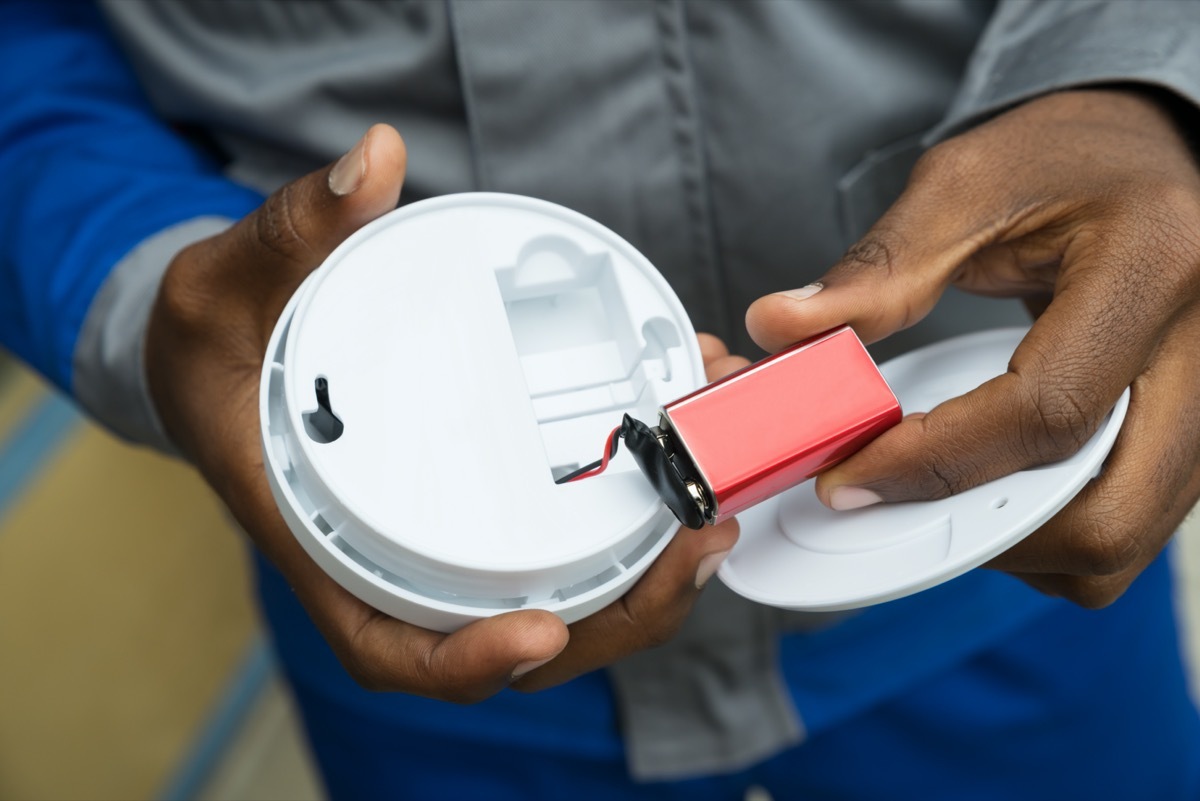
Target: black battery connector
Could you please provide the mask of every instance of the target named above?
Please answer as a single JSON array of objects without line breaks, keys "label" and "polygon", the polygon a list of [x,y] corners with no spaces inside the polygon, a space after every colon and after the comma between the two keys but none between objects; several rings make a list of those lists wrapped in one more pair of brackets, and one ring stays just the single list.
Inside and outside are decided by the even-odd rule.
[{"label": "black battery connector", "polygon": [[610,434],[606,454],[602,459],[584,466],[555,481],[560,484],[597,475],[605,469],[609,460],[615,455],[620,440],[624,440],[626,447],[644,475],[668,507],[685,526],[699,530],[706,522],[703,510],[687,487],[690,481],[696,487],[696,478],[684,474],[693,472],[681,466],[681,459],[669,446],[669,437],[626,414],[620,426]]}]

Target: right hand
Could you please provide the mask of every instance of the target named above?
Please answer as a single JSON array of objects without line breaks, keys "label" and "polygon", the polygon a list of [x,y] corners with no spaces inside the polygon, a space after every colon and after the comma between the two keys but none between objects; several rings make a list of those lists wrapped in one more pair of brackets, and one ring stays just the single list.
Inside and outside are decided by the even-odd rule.
[{"label": "right hand", "polygon": [[[681,625],[697,595],[698,587],[736,540],[736,523],[693,532],[683,530],[626,596],[570,629],[551,612],[531,610],[507,613],[475,622],[448,636],[390,618],[344,590],[307,556],[282,519],[269,489],[261,452],[258,418],[259,380],[267,343],[279,314],[300,283],[350,234],[397,206],[407,155],[398,133],[378,124],[341,160],[281,188],[254,212],[223,233],[185,248],[172,260],[152,310],[146,345],[147,377],[151,394],[169,436],[207,479],[254,542],[285,576],[314,622],[350,674],[366,688],[407,692],[461,703],[484,699],[526,674],[520,689],[536,689],[557,684],[669,638]],[[711,339],[704,344],[709,359],[726,371],[742,364]]]}]

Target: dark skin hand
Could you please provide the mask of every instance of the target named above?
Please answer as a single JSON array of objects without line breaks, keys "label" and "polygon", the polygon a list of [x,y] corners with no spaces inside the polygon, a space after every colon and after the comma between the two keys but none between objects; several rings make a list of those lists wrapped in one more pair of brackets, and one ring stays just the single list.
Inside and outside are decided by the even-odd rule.
[{"label": "dark skin hand", "polygon": [[1176,122],[1154,98],[1131,89],[1059,92],[1028,102],[932,149],[918,164],[902,197],[817,285],[761,298],[748,311],[747,324],[756,342],[771,351],[847,321],[869,343],[915,323],[927,314],[949,284],[987,295],[1023,298],[1040,315],[1011,359],[1007,373],[962,396],[910,417],[816,481],[819,498],[836,510],[876,503],[945,497],[1015,471],[1065,458],[1084,445],[1126,387],[1133,387],[1129,413],[1103,473],[1046,525],[989,564],[1089,608],[1114,602],[1161,550],[1200,495],[1200,173]]},{"label": "dark skin hand", "polygon": [[[643,577],[624,597],[592,616],[569,627],[548,611],[518,611],[479,621],[449,635],[424,630],[374,610],[338,586],[304,552],[277,511],[267,483],[258,431],[259,379],[268,338],[286,302],[305,277],[347,236],[396,207],[406,164],[406,150],[397,132],[378,124],[339,162],[287,185],[226,232],[186,248],[171,262],[152,313],[146,348],[147,374],[152,396],[169,435],[215,489],[253,541],[288,579],[302,604],[350,674],[366,688],[407,692],[459,702],[480,701],[509,685],[528,691],[552,686],[669,639],[684,621],[701,588],[737,539],[736,523],[678,535]],[[701,335],[701,347],[711,379],[745,365],[745,360],[730,356],[718,339]]]}]

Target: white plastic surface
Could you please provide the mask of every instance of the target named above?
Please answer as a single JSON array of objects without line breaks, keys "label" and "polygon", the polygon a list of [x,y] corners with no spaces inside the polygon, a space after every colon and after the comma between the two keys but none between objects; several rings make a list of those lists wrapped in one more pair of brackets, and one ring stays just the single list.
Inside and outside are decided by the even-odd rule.
[{"label": "white plastic surface", "polygon": [[[446,632],[478,618],[520,608],[548,608],[569,622],[594,612],[623,593],[663,549],[679,525],[623,451],[598,478],[557,486],[553,478],[599,457],[606,435],[626,411],[643,420],[655,420],[659,406],[702,385],[704,369],[691,323],[669,285],[637,251],[603,226],[561,207],[526,197],[477,193],[426,200],[389,214],[350,237],[298,290],[276,326],[264,368],[260,408],[269,478],[284,518],[310,556],[351,593],[393,616]],[[327,442],[305,419],[317,408],[315,381],[326,378],[332,410],[345,426],[341,436]]]},{"label": "white plastic surface", "polygon": [[[1019,472],[943,500],[879,505],[846,512],[832,512],[817,500],[811,480],[739,515],[741,539],[719,571],[719,578],[735,592],[763,604],[798,611],[835,611],[871,605],[902,597],[944,582],[986,562],[1026,537],[1064,507],[1099,471],[1116,438],[1128,407],[1128,389],[1092,439],[1075,455],[1060,462]],[[965,393],[1003,372],[1026,330],[1004,329],[963,336],[920,349],[886,363],[881,369],[907,413],[926,411],[949,398]]]}]

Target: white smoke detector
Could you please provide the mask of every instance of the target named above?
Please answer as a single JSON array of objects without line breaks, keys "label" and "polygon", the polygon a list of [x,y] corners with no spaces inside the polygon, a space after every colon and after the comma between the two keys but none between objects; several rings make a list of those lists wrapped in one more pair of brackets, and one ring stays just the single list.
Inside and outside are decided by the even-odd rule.
[{"label": "white smoke detector", "polygon": [[570,622],[597,610],[621,595],[665,547],[679,525],[624,451],[601,477],[557,486],[554,479],[594,459],[624,412],[652,420],[662,404],[702,385],[705,376],[695,334],[681,304],[661,275],[631,245],[594,221],[551,203],[516,196],[479,193],[425,200],[390,213],[351,236],[301,286],[283,313],[270,342],[260,393],[266,465],[279,508],[304,548],[344,588],[384,612],[428,628],[449,631],[481,617],[515,609],[548,609]]},{"label": "white smoke detector", "polygon": [[[623,448],[603,475],[559,485],[554,480],[595,459],[624,414],[653,422],[660,407],[704,384],[704,371],[693,327],[675,294],[651,264],[623,239],[590,219],[548,202],[503,194],[473,193],[420,201],[386,215],[350,237],[302,285],[286,307],[270,340],[261,383],[260,410],[266,468],[278,507],[303,548],[341,587],[387,614],[433,630],[450,631],[483,617],[517,609],[547,609],[572,623],[623,595],[665,547],[680,526]],[[1078,455],[1055,465],[1017,474],[943,501],[833,513],[818,504],[809,484],[801,485],[741,515],[741,539],[719,575],[732,589],[756,601],[792,609],[840,609],[880,602],[937,584],[980,564],[1029,533],[1059,509],[1095,474],[1117,435],[1128,396]],[[881,368],[907,412],[925,410],[1002,372],[1023,331],[1009,330],[960,338],[906,355]]]}]

